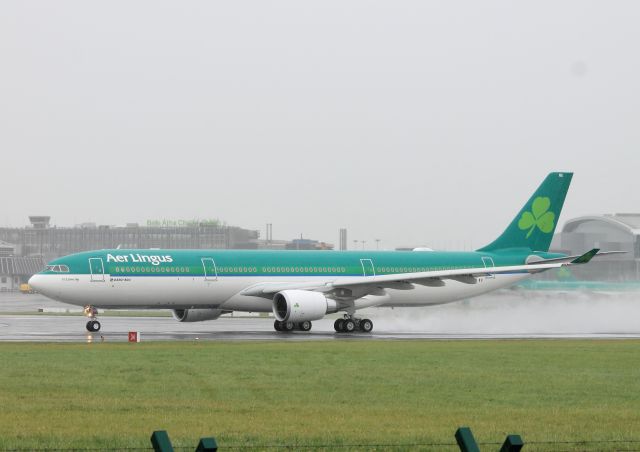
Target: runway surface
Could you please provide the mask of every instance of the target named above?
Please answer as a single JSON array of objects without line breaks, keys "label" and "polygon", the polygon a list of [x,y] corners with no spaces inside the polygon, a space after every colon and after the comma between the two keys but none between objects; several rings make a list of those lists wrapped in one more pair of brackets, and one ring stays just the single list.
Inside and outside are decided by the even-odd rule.
[{"label": "runway surface", "polygon": [[302,341],[325,340],[347,340],[362,339],[367,340],[454,339],[461,340],[484,339],[562,338],[594,338],[607,339],[640,338],[640,334],[612,333],[584,334],[474,334],[453,332],[445,334],[413,331],[409,332],[387,330],[375,331],[371,334],[357,333],[351,334],[335,333],[333,329],[333,320],[324,320],[316,321],[311,332],[278,333],[273,330],[273,320],[258,318],[223,318],[209,322],[182,324],[169,318],[139,317],[102,317],[102,331],[98,333],[88,333],[85,329],[86,318],[76,316],[12,316],[0,316],[0,341],[75,342],[124,342],[128,340],[128,331],[140,331],[142,341],[175,341],[179,340],[194,341],[228,340],[239,341],[253,340],[258,341],[271,340]]},{"label": "runway surface", "polygon": [[[347,334],[334,332],[333,325],[334,317],[313,322],[312,332],[277,333],[273,328],[273,318],[222,317],[215,321],[180,323],[169,317],[137,317],[133,315],[99,317],[103,329],[98,333],[88,333],[85,328],[87,318],[76,315],[48,315],[65,311],[80,312],[81,308],[56,302],[39,295],[0,294],[0,341],[75,342],[126,342],[130,331],[139,331],[143,341],[209,341],[213,340],[254,341],[373,340],[455,340],[494,339],[571,339],[575,338],[614,339],[640,338],[640,298],[635,294],[572,294],[548,293],[540,294],[504,292],[463,302],[426,308],[398,309],[373,309],[360,312],[374,321],[374,331],[370,334],[359,333]],[[40,310],[45,312],[34,316]]]}]

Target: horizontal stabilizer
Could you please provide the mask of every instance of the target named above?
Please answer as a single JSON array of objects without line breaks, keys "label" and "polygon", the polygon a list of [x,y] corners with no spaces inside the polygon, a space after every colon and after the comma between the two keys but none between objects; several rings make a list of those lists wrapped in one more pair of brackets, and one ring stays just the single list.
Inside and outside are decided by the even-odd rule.
[{"label": "horizontal stabilizer", "polygon": [[588,252],[582,255],[574,255],[555,258],[531,261],[530,265],[534,264],[547,263],[556,263],[579,264],[584,264],[590,262],[592,258],[597,257],[620,254],[626,254],[626,251],[607,251],[603,252],[598,249],[593,249]]},{"label": "horizontal stabilizer", "polygon": [[589,262],[592,258],[598,254],[599,250],[599,249],[595,248],[593,249],[571,261],[571,264],[585,264]]}]

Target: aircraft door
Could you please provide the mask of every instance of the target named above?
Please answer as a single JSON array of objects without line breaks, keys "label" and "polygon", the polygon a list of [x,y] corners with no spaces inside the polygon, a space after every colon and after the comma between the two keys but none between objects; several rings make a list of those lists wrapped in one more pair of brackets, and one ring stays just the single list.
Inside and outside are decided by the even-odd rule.
[{"label": "aircraft door", "polygon": [[102,258],[89,258],[89,264],[91,276],[91,282],[105,282],[104,270],[104,266]]},{"label": "aircraft door", "polygon": [[218,277],[217,276],[217,268],[214,259],[210,258],[201,258],[202,263],[204,272],[204,281],[217,281]]},{"label": "aircraft door", "polygon": [[[482,257],[482,260],[485,268],[491,267],[495,267],[495,264],[492,258],[490,257]],[[491,274],[490,274],[486,276],[488,277],[486,278],[491,279],[495,278],[495,275]]]},{"label": "aircraft door", "polygon": [[363,269],[363,276],[375,276],[375,270],[374,265],[371,259],[360,259],[361,264]]}]

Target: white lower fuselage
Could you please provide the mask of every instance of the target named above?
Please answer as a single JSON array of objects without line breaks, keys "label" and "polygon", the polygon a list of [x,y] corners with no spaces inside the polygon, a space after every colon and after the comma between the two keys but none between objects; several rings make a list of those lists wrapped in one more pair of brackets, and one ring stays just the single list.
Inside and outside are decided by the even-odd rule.
[{"label": "white lower fuselage", "polygon": [[[269,298],[243,295],[242,291],[256,284],[271,283],[287,283],[327,281],[327,277],[314,277],[276,276],[267,278],[247,276],[210,278],[186,276],[129,276],[125,277],[105,274],[103,279],[84,274],[76,275],[72,274],[56,275],[36,275],[46,281],[46,296],[65,303],[82,306],[90,305],[98,308],[109,309],[168,309],[213,308],[231,311],[254,312],[271,312],[273,303]],[[429,287],[416,284],[409,290],[387,289],[376,295],[367,295],[356,301],[356,309],[372,306],[387,307],[415,307],[442,304],[469,298],[512,285],[530,276],[526,273],[480,276],[475,284],[467,284],[453,280],[444,280],[444,287]],[[339,282],[341,278],[337,277],[331,281]]]}]

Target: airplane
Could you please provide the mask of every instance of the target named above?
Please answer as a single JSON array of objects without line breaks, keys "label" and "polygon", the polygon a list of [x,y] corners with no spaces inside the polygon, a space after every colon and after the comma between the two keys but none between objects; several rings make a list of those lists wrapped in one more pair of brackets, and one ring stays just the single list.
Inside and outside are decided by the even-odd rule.
[{"label": "airplane", "polygon": [[99,332],[98,309],[170,309],[178,322],[192,322],[213,320],[232,312],[274,312],[274,330],[281,332],[310,331],[313,322],[333,313],[345,313],[333,323],[337,333],[372,332],[373,321],[356,316],[358,310],[374,307],[421,307],[447,303],[469,298],[512,285],[537,273],[560,267],[587,263],[600,252],[596,248],[578,257],[549,252],[550,243],[574,173],[553,172],[549,174],[501,235],[491,243],[473,252],[405,251],[294,251],[248,250],[173,250],[111,249],[82,252],[55,259],[28,281],[31,287],[48,297],[69,304],[82,306],[89,320],[85,326],[89,332]]}]

